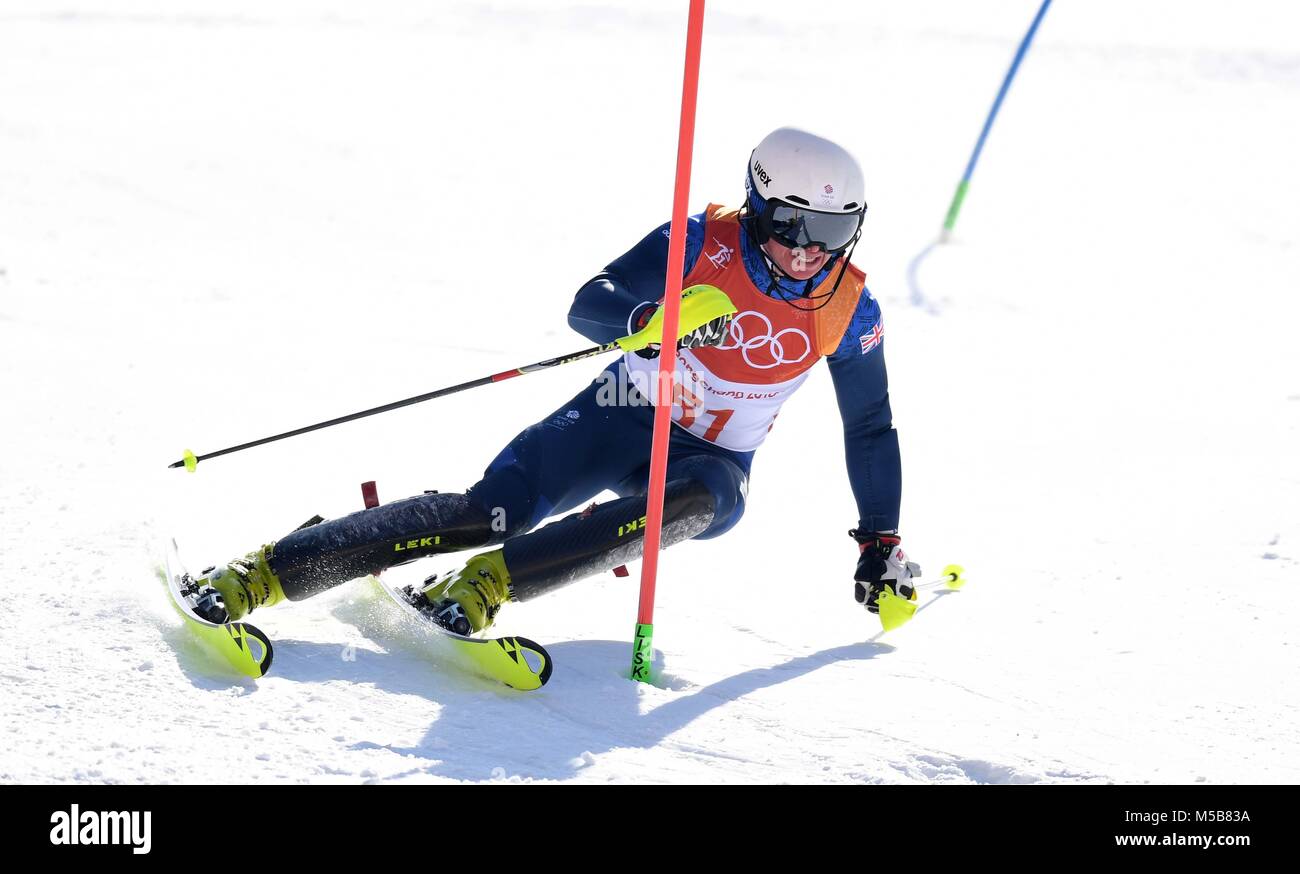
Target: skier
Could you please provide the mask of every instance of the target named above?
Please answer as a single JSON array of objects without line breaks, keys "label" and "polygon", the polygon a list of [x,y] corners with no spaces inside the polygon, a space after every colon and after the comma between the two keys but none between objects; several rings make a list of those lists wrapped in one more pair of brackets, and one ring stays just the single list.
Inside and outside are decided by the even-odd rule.
[{"label": "skier", "polygon": [[[712,205],[687,222],[683,289],[704,283],[723,290],[738,309],[736,314],[680,327],[662,536],[663,544],[717,537],[732,528],[744,513],[751,462],[786,399],[801,385],[818,359],[827,357],[841,414],[849,481],[858,506],[859,524],[849,532],[859,546],[854,589],[856,601],[875,614],[882,591],[914,602],[917,567],[906,560],[898,533],[901,475],[897,436],[892,427],[879,306],[864,286],[865,274],[849,262],[865,217],[864,180],[858,163],[843,147],[810,132],[786,127],[765,136],[749,157],[742,209]],[[327,521],[316,518],[279,540],[201,575],[198,612],[213,622],[235,621],[257,607],[297,600],[356,578],[430,555],[488,547],[456,570],[411,589],[412,601],[445,628],[466,635],[484,630],[507,601],[529,599],[638,558],[641,554],[655,392],[658,346],[625,355],[552,415],[523,430],[490,462],[482,479],[463,493],[429,492]],[[594,342],[606,343],[646,326],[659,307],[664,288],[669,228],[664,224],[580,288],[567,316],[570,326]],[[578,509],[606,489],[621,498]],[[571,514],[539,529],[544,517]]]}]

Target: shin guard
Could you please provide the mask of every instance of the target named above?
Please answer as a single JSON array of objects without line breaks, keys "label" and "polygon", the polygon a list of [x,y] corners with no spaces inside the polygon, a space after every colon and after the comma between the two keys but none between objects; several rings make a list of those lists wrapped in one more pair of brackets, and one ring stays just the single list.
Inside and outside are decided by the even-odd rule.
[{"label": "shin guard", "polygon": [[[515,599],[522,601],[555,590],[579,579],[612,569],[642,556],[647,499],[643,494],[600,504],[587,511],[576,513],[528,534],[510,539],[503,545],[503,555]],[[694,479],[680,479],[666,484],[662,545],[666,547],[704,532],[714,520],[714,496],[704,484]]]},{"label": "shin guard", "polygon": [[490,514],[463,494],[431,492],[302,527],[274,544],[269,562],[289,601],[307,597],[347,581],[431,555],[484,546],[505,534],[494,531]]}]

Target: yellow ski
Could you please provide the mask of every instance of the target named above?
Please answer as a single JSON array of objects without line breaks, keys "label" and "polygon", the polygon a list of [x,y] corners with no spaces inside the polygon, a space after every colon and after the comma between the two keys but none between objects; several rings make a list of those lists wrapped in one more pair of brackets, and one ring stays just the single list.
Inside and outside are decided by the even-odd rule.
[{"label": "yellow ski", "polygon": [[551,676],[553,663],[545,648],[529,639],[520,637],[474,638],[460,635],[445,629],[415,606],[410,597],[409,587],[397,589],[375,575],[367,579],[403,610],[411,625],[430,645],[432,650],[449,652],[467,669],[515,689],[530,690],[541,688]]},{"label": "yellow ski", "polygon": [[203,649],[217,659],[229,665],[235,672],[256,679],[265,675],[272,663],[273,649],[270,639],[261,631],[248,623],[238,622],[217,625],[194,614],[192,599],[197,590],[180,559],[175,539],[169,542],[166,557],[165,573],[167,590],[174,607],[184,620],[191,635]]}]

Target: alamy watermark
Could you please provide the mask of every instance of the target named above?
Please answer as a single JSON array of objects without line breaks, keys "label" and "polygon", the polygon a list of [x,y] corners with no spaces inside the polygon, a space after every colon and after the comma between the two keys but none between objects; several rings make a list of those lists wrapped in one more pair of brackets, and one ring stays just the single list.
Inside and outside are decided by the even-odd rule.
[{"label": "alamy watermark", "polygon": [[[598,407],[624,407],[653,406],[655,382],[661,378],[657,370],[648,372],[642,371],[630,371],[623,368],[618,368],[611,371],[605,371],[597,378],[596,403]],[[677,386],[682,385],[682,374],[675,369],[671,374],[672,392],[677,392]]]},{"label": "alamy watermark", "polygon": [[51,825],[50,840],[52,845],[130,845],[134,854],[149,854],[151,847],[151,811],[108,811],[82,810],[74,803],[69,811],[55,811],[50,818]]}]

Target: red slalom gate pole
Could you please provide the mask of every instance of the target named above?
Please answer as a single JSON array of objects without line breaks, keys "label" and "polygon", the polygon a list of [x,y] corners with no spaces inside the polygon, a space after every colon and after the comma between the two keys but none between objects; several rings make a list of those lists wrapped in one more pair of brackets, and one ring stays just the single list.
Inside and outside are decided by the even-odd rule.
[{"label": "red slalom gate pole", "polygon": [[651,459],[648,490],[639,607],[635,633],[631,679],[648,683],[652,662],[653,614],[658,560],[661,544],[666,473],[676,357],[676,338],[678,333],[685,241],[703,26],[704,0],[690,0],[689,8],[674,195],[663,309],[663,331],[660,349]]}]

